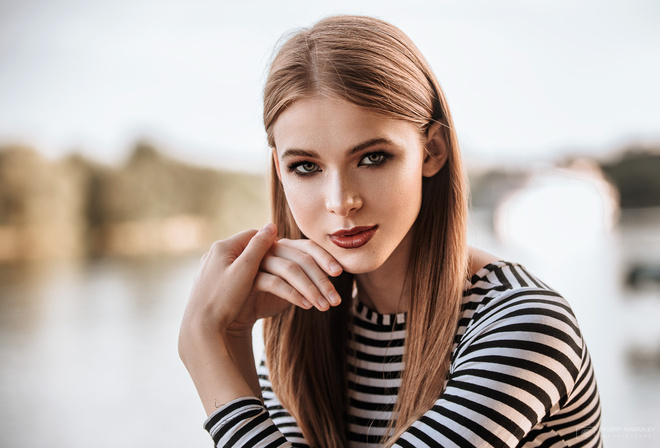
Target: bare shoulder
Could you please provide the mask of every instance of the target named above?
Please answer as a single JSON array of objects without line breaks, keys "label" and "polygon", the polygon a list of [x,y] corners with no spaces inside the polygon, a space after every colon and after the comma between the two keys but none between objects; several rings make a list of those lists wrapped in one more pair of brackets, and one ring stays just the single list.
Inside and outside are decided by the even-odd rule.
[{"label": "bare shoulder", "polygon": [[498,261],[500,259],[494,255],[480,249],[470,246],[468,249],[468,267],[470,276],[471,276],[478,272],[482,268],[491,263]]}]

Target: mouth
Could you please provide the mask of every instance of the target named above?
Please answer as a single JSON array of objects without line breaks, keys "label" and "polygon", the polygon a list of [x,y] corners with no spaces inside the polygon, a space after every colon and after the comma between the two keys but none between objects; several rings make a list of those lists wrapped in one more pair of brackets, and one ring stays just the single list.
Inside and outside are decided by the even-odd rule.
[{"label": "mouth", "polygon": [[329,235],[330,240],[336,245],[341,248],[350,249],[358,248],[368,243],[369,241],[374,235],[378,229],[378,225],[372,226],[364,226],[354,227],[350,229],[343,229]]}]

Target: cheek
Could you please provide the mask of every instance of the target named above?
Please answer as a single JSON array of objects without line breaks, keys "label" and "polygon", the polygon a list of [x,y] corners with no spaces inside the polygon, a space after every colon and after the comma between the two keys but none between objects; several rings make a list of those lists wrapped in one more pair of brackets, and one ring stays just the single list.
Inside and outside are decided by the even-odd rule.
[{"label": "cheek", "polygon": [[401,185],[399,189],[395,194],[395,200],[391,202],[392,213],[398,214],[401,218],[399,221],[399,225],[409,227],[416,218],[421,207],[421,198],[422,196],[421,183],[408,181],[408,185]]},{"label": "cheek", "polygon": [[382,186],[376,191],[384,192],[388,192],[387,196],[391,198],[389,201],[392,207],[398,207],[402,211],[418,208],[421,201],[422,185],[422,176],[420,171],[414,166],[396,173],[398,175],[390,177],[388,183]]},{"label": "cheek", "polygon": [[297,224],[305,234],[310,230],[307,226],[314,221],[314,216],[319,216],[318,209],[318,203],[319,199],[317,195],[312,194],[307,188],[302,188],[298,185],[291,185],[289,184],[284,186],[284,192],[291,212]]},{"label": "cheek", "polygon": [[422,189],[422,185],[421,178],[416,178],[411,176],[398,179],[399,182],[391,187],[387,209],[383,210],[383,214],[390,217],[391,228],[399,237],[404,234],[408,233],[418,216],[421,207]]}]

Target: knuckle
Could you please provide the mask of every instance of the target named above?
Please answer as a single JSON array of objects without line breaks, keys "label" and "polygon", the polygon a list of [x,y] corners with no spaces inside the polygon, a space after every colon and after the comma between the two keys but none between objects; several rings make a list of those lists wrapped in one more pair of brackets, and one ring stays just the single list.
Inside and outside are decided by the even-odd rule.
[{"label": "knuckle", "polygon": [[268,276],[264,276],[263,279],[263,283],[266,288],[270,290],[275,290],[277,287],[279,283],[279,279],[275,276],[270,275]]},{"label": "knuckle", "polygon": [[305,284],[305,289],[307,293],[311,296],[316,296],[320,295],[320,292],[316,285],[310,280]]},{"label": "knuckle", "polygon": [[306,253],[303,253],[300,259],[301,263],[309,265],[316,262],[315,261],[314,258],[310,255]]},{"label": "knuckle", "polygon": [[218,240],[214,242],[213,242],[209,251],[209,253],[213,252],[214,253],[222,252],[224,249],[225,245],[225,241],[223,240]]},{"label": "knuckle", "polygon": [[332,283],[327,277],[323,276],[318,281],[319,286],[324,290],[328,292],[333,291],[335,289]]},{"label": "knuckle", "polygon": [[270,246],[272,243],[269,239],[267,234],[263,233],[256,233],[250,240],[250,242],[253,242],[257,244],[263,245],[267,244]]},{"label": "knuckle", "polygon": [[296,263],[289,261],[288,260],[285,264],[284,269],[285,273],[291,275],[295,275],[300,274],[301,270],[300,266]]}]

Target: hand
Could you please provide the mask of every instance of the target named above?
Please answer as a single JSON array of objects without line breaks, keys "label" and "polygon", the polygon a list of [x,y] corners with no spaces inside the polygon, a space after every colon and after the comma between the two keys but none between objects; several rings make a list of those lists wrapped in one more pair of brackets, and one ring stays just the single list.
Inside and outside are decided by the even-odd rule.
[{"label": "hand", "polygon": [[308,309],[314,306],[321,311],[326,311],[329,307],[338,305],[341,299],[327,275],[336,276],[342,273],[342,268],[336,260],[327,252],[313,241],[304,239],[298,240],[281,239],[273,244],[261,263],[253,291],[271,293],[295,305]]},{"label": "hand", "polygon": [[228,239],[214,243],[210,251],[202,257],[201,267],[191,295],[184,319],[184,325],[189,322],[196,326],[223,333],[230,332],[250,331],[257,319],[274,315],[282,311],[292,304],[307,309],[314,306],[323,311],[329,309],[329,304],[338,305],[340,298],[327,276],[341,274],[341,266],[321,247],[309,240],[293,240],[283,239],[276,242],[276,227],[269,223],[259,233],[253,230],[240,233]]},{"label": "hand", "polygon": [[313,305],[322,310],[329,309],[326,299],[334,305],[339,304],[339,296],[326,275],[340,275],[342,268],[321,246],[307,240],[276,240],[277,230],[273,224],[268,224],[260,231],[249,230],[213,244],[210,251],[202,257],[200,270],[196,278],[183,319],[179,340],[179,354],[194,382],[208,416],[221,404],[226,403],[239,397],[252,395],[259,398],[260,392],[251,345],[251,330],[257,319],[277,314],[293,304],[307,308]]},{"label": "hand", "polygon": [[341,302],[341,298],[328,277],[340,275],[343,269],[332,256],[311,240],[297,240],[281,239],[273,243],[261,262],[251,293],[246,300],[246,304],[228,327],[228,330],[235,334],[250,332],[256,320],[278,314],[293,305],[306,309],[314,307],[321,311],[325,311]]}]

